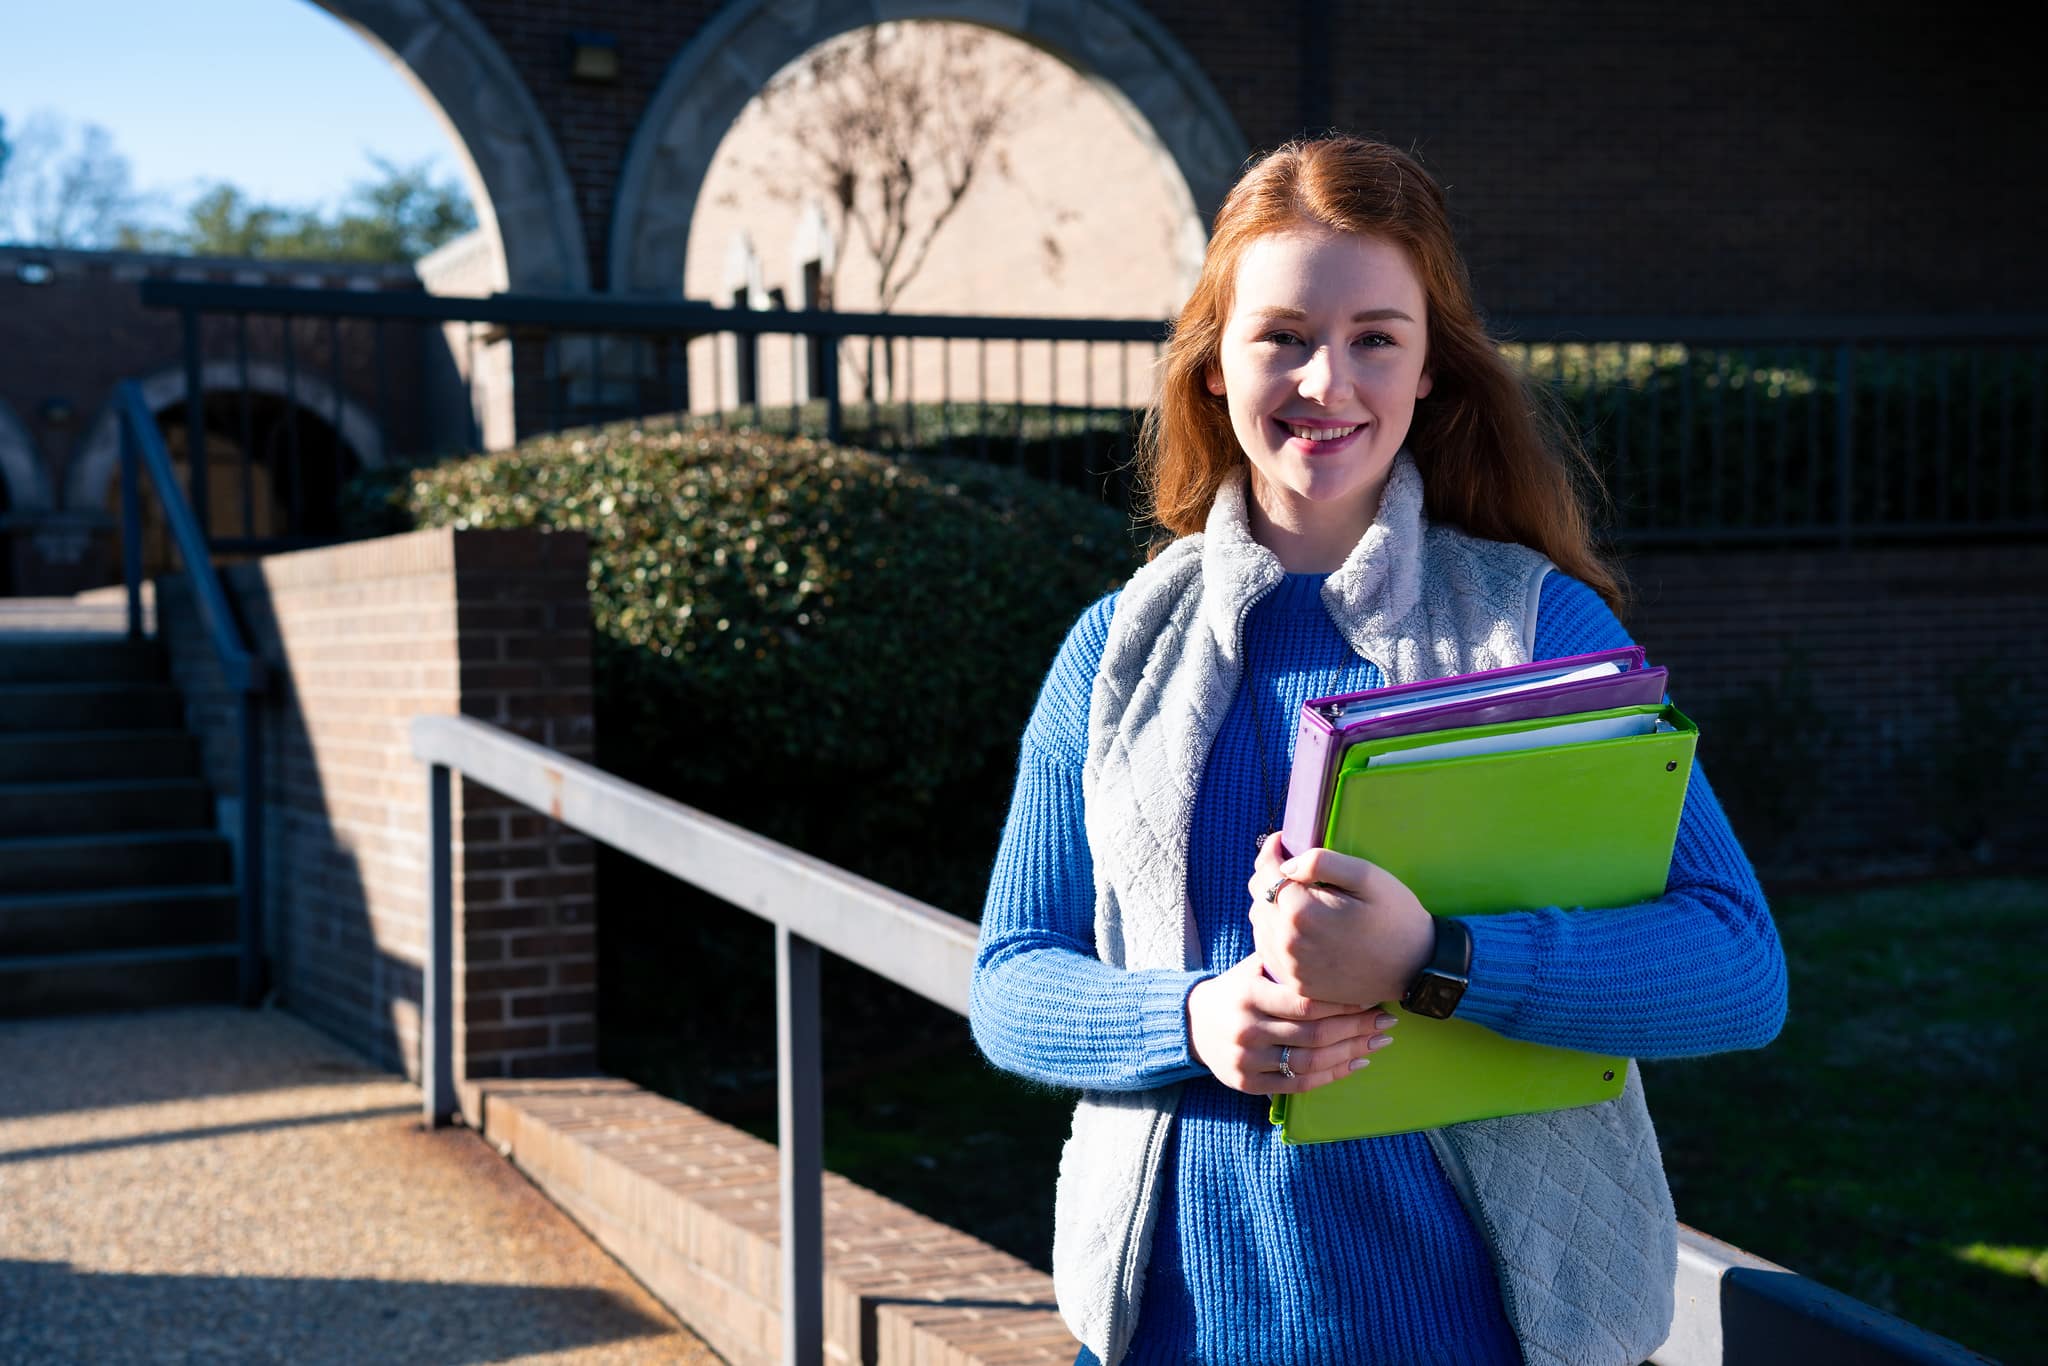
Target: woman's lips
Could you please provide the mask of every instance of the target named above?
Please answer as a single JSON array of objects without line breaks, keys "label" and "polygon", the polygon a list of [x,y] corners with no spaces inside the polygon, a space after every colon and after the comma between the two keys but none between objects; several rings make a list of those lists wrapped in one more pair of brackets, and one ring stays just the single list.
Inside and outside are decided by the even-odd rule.
[{"label": "woman's lips", "polygon": [[[1369,427],[1368,423],[1350,424],[1320,423],[1292,423],[1276,418],[1275,424],[1287,442],[1306,454],[1317,455],[1332,453],[1343,449]],[[1321,435],[1327,433],[1342,433],[1335,436]],[[1312,432],[1317,435],[1305,435]]]}]

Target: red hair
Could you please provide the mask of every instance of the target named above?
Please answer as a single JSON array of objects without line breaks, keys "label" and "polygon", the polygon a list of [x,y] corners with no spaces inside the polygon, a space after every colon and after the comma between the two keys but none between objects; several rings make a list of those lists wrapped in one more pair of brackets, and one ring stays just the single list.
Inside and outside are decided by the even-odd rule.
[{"label": "red hair", "polygon": [[1600,494],[1599,479],[1566,424],[1549,411],[1540,393],[1509,365],[1477,316],[1465,263],[1455,244],[1443,190],[1415,159],[1385,144],[1352,136],[1292,141],[1256,162],[1232,188],[1217,216],[1201,273],[1166,344],[1158,400],[1147,416],[1137,458],[1153,522],[1175,537],[1199,531],[1219,485],[1245,464],[1224,399],[1209,392],[1206,378],[1220,362],[1220,340],[1231,312],[1238,263],[1247,244],[1262,236],[1305,224],[1379,238],[1404,247],[1424,289],[1427,316],[1426,364],[1432,392],[1417,403],[1407,445],[1423,478],[1427,516],[1481,538],[1514,542],[1536,549],[1620,610],[1625,596],[1619,579],[1594,546],[1586,496]]}]

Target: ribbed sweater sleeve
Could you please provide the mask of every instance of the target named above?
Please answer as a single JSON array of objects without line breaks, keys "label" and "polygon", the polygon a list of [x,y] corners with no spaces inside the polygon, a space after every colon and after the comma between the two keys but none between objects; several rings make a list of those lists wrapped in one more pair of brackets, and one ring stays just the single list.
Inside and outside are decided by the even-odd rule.
[{"label": "ribbed sweater sleeve", "polygon": [[[1470,984],[1456,1015],[1518,1039],[1638,1058],[1676,1057],[1763,1046],[1779,1033],[1788,1003],[1783,953],[1759,883],[1703,773],[1696,763],[1684,802],[1666,893],[1638,906],[1594,910],[1555,908],[1462,918],[1475,940]],[[1552,572],[1542,590],[1534,654],[1540,660],[1630,645],[1628,634],[1597,594],[1577,580]]]},{"label": "ribbed sweater sleeve", "polygon": [[1113,594],[1093,605],[1073,628],[1048,674],[1024,735],[1011,807],[991,876],[970,992],[970,1025],[978,1045],[996,1066],[1051,1084],[1093,1090],[1143,1089],[1185,1079],[1204,1070],[1190,1057],[1184,1000],[1203,972],[1126,971],[1099,961],[1094,944],[1095,889],[1083,818],[1082,780],[1090,699],[1115,602]]}]

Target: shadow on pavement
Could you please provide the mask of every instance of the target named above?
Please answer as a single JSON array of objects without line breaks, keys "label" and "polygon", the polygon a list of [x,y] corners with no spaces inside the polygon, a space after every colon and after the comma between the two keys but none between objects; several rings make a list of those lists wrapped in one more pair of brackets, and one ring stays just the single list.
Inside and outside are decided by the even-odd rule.
[{"label": "shadow on pavement", "polygon": [[0,1120],[79,1110],[95,1110],[303,1087],[354,1085],[397,1080],[279,1009],[246,1011],[234,1007],[204,1006],[160,1010],[0,1021],[0,1074],[9,1080],[0,1090]]},{"label": "shadow on pavement", "polygon": [[0,1260],[0,1359],[12,1361],[274,1361],[307,1362],[380,1361],[487,1362],[668,1334],[674,1330],[608,1292],[591,1288],[251,1276],[151,1275],[83,1272],[66,1263]]},{"label": "shadow on pavement", "polygon": [[56,1158],[81,1156],[121,1149],[162,1144],[201,1141],[322,1124],[418,1115],[420,1107],[413,1105],[364,1108],[349,1111],[285,1117],[49,1145],[17,1149],[0,1149],[0,1165]]}]

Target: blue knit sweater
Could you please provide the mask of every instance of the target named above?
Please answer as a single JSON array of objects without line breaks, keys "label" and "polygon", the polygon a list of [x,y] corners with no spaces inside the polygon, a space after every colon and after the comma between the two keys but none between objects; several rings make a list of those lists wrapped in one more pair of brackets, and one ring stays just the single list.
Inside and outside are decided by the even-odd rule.
[{"label": "blue knit sweater", "polygon": [[[1052,1085],[1099,1090],[1143,1089],[1186,1080],[1168,1160],[1172,1195],[1159,1212],[1132,1363],[1499,1363],[1519,1361],[1487,1251],[1420,1134],[1289,1148],[1266,1118],[1267,1101],[1225,1088],[1191,1057],[1184,1010],[1190,988],[1253,951],[1245,888],[1259,835],[1278,827],[1297,712],[1306,698],[1384,686],[1378,667],[1351,654],[1319,599],[1325,575],[1290,575],[1245,619],[1246,680],[1211,750],[1194,808],[1189,883],[1205,970],[1128,972],[1099,962],[1093,947],[1094,886],[1081,809],[1089,701],[1114,606],[1113,593],[1082,615],[1052,666],[1023,740],[1018,777],[983,916],[971,1015],[978,1044],[997,1066]],[[1756,878],[1698,768],[1687,793],[1667,893],[1654,902],[1586,917],[1553,908],[1466,919],[1475,940],[1471,983],[1456,1013],[1513,1037],[1646,1059],[1760,1046],[1778,1033],[1787,1001],[1782,953]],[[1631,643],[1599,596],[1577,581],[1553,572],[1542,589],[1534,658],[1567,656]]]}]

